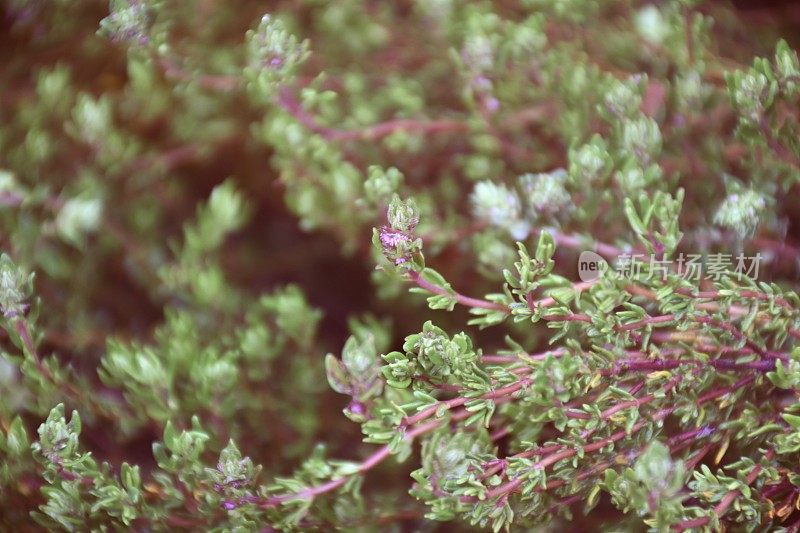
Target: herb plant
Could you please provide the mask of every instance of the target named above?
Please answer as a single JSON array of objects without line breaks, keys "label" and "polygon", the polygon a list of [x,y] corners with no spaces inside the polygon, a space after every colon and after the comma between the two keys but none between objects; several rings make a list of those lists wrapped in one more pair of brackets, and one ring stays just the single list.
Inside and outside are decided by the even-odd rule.
[{"label": "herb plant", "polygon": [[277,2],[266,15],[260,2],[124,0],[74,2],[9,0],[3,7],[15,53],[3,59],[0,144],[0,526],[10,530],[118,531],[399,530],[404,529],[526,530],[537,526],[581,530],[798,530],[800,526],[800,297],[800,195],[800,64],[796,50],[771,27],[749,39],[731,6],[695,0],[571,0],[367,2],[360,0]]}]

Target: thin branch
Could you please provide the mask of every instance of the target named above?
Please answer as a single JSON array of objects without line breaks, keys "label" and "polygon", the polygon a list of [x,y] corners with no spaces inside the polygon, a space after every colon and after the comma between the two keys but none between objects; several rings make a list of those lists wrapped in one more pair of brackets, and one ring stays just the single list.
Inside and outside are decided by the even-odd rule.
[{"label": "thin branch", "polygon": [[[715,515],[720,519],[726,513],[728,509],[736,500],[740,496],[740,492],[737,488],[728,492],[714,508]],[[681,522],[673,528],[677,531],[683,531],[689,529],[702,527],[706,525],[712,520],[707,516]],[[756,464],[746,478],[745,481],[748,486],[755,482],[762,469],[762,464]],[[774,457],[774,450],[770,449],[765,455],[765,459],[769,461]]]},{"label": "thin branch", "polygon": [[[648,420],[641,420],[632,426],[629,431],[623,429],[607,438],[583,446],[579,450],[584,454],[592,453],[601,449],[637,432],[651,422],[657,422],[664,419],[677,409],[677,404],[673,406],[659,410]],[[568,459],[578,454],[579,449],[559,445],[555,445],[556,451],[544,457],[531,466],[532,469],[543,469],[562,460]],[[755,376],[748,376],[729,386],[718,388],[703,395],[696,401],[700,405],[731,393],[748,385],[754,381]],[[492,499],[506,496],[520,489],[524,481],[522,477],[516,477],[488,491],[486,497]],[[535,450],[533,456],[545,453],[545,448]],[[552,445],[547,451],[552,450]]]},{"label": "thin branch", "polygon": [[615,375],[624,371],[657,371],[674,369],[684,365],[689,365],[701,367],[705,366],[720,370],[755,370],[761,372],[767,372],[774,371],[776,366],[776,359],[765,359],[757,361],[739,363],[728,359],[711,359],[707,361],[692,359],[659,360],[645,359],[623,359],[615,361],[613,369],[601,372],[603,375]]},{"label": "thin branch", "polygon": [[474,298],[466,296],[455,291],[450,291],[426,281],[416,270],[410,270],[408,273],[411,280],[421,288],[434,294],[453,296],[459,304],[469,307],[500,311],[506,313],[510,313],[510,308],[502,304],[481,299]]},{"label": "thin branch", "polygon": [[412,119],[396,119],[359,129],[345,130],[325,126],[319,123],[315,117],[305,110],[301,102],[295,97],[290,88],[282,87],[275,102],[286,112],[292,116],[311,131],[329,140],[343,142],[377,140],[399,131],[405,131],[425,135],[446,132],[465,132],[469,130],[469,125],[464,122],[446,119],[431,121]]},{"label": "thin branch", "polygon": [[[465,404],[476,398],[459,397],[452,399],[438,402],[414,415],[404,418],[400,426],[409,426],[415,424],[432,416],[441,410],[448,410]],[[481,399],[489,399],[493,400],[514,394],[531,384],[531,379],[523,379],[509,385],[494,390],[479,397]]]},{"label": "thin branch", "polygon": [[[337,478],[317,486],[309,487],[293,493],[271,496],[260,502],[260,507],[269,508],[289,501],[310,499],[325,493],[335,490],[343,485],[354,476],[362,474],[372,469],[392,454],[388,444],[379,448],[362,462],[354,474]],[[407,441],[412,441],[416,438],[437,428],[440,424],[441,420],[434,420],[410,430],[403,439]]]}]

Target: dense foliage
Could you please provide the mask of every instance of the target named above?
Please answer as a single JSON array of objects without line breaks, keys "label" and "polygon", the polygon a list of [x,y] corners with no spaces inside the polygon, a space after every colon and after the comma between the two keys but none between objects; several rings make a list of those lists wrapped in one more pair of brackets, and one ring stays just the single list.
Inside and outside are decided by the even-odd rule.
[{"label": "dense foliage", "polygon": [[0,527],[4,530],[350,530],[519,529],[542,525],[580,530],[798,530],[800,526],[800,241],[799,61],[793,46],[771,33],[748,35],[729,5],[695,0],[322,1],[260,2],[125,0],[90,2],[6,0],[0,109]]}]

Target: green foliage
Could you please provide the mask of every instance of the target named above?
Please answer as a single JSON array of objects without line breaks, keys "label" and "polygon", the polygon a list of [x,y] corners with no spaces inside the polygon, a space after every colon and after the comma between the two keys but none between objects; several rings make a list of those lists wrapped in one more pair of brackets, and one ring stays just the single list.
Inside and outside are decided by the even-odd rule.
[{"label": "green foliage", "polygon": [[[0,529],[90,531],[427,530],[433,528],[490,530],[796,530],[800,479],[800,321],[798,223],[800,61],[790,42],[742,42],[743,25],[726,7],[690,1],[573,0],[365,2],[361,0],[283,2],[265,15],[259,3],[111,0],[105,12],[86,2],[10,2],[6,8],[13,53],[3,59],[0,158]],[[775,52],[741,63],[766,48]]]}]

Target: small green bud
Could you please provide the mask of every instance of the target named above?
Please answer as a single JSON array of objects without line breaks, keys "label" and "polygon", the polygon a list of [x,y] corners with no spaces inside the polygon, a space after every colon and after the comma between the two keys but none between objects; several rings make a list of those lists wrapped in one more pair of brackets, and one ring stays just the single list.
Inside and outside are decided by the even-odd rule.
[{"label": "small green bud", "polygon": [[479,34],[474,34],[466,37],[462,51],[462,59],[465,65],[471,70],[478,73],[484,73],[489,72],[493,68],[495,51],[491,39],[485,35]]},{"label": "small green bud", "polygon": [[205,444],[210,438],[209,434],[202,430],[199,424],[197,417],[193,417],[192,422],[192,429],[182,431],[178,434],[174,427],[165,427],[164,443],[169,450],[176,456],[185,462],[192,462],[197,461],[199,457],[205,449]]},{"label": "small green bud", "polygon": [[746,73],[740,72],[733,76],[730,90],[732,97],[734,103],[743,117],[754,122],[758,122],[763,112],[771,103],[774,93],[774,88],[768,77],[763,73],[752,70]]},{"label": "small green bud", "polygon": [[719,207],[714,217],[714,223],[735,231],[742,238],[748,238],[755,233],[767,204],[764,196],[753,190],[747,190],[730,194]]},{"label": "small green bud", "polygon": [[634,468],[638,479],[647,484],[658,484],[670,478],[673,472],[673,463],[670,457],[669,449],[660,442],[654,441],[638,459]]},{"label": "small green bud", "polygon": [[243,214],[247,211],[244,198],[242,194],[236,190],[235,185],[230,181],[225,181],[224,183],[215,187],[210,196],[208,202],[208,206],[210,213],[216,224],[220,225],[229,230],[237,229],[244,223]]},{"label": "small green bud", "polygon": [[138,44],[143,45],[147,43],[149,39],[148,33],[151,22],[151,15],[148,3],[142,0],[110,0],[110,14],[100,21],[99,34],[107,37],[116,42],[125,42],[129,44]]},{"label": "small green bud", "polygon": [[326,355],[325,361],[326,375],[330,386],[335,392],[348,395],[352,393],[352,386],[350,382],[350,377],[346,368],[342,362],[337,357],[330,353]]},{"label": "small green bud", "polygon": [[682,461],[672,459],[668,447],[658,441],[652,441],[636,462],[633,469],[636,478],[646,491],[647,496],[662,506],[656,513],[668,514],[667,509],[676,504],[674,500],[678,493],[683,488],[685,467]]},{"label": "small green bud", "polygon": [[304,61],[308,54],[308,41],[301,41],[289,31],[281,20],[267,14],[262,17],[257,29],[248,31],[247,38],[249,57],[249,72],[258,80],[261,87],[265,89],[270,89],[290,75],[298,65]]},{"label": "small green bud", "polygon": [[643,38],[651,43],[658,45],[662,44],[669,33],[670,27],[658,7],[648,4],[636,13],[634,22],[637,31]]},{"label": "small green bud", "polygon": [[51,136],[41,129],[37,128],[32,128],[27,133],[24,143],[25,149],[31,157],[32,161],[39,162],[43,162],[52,155],[55,150],[55,143]]},{"label": "small green bud", "polygon": [[247,221],[251,212],[250,207],[244,196],[236,187],[233,181],[229,179],[218,185],[213,189],[206,204],[200,204],[195,224],[187,224],[184,228],[184,236],[186,253],[197,254],[213,251],[222,244],[227,235],[240,229]]},{"label": "small green bud", "polygon": [[796,389],[800,383],[800,362],[793,352],[792,359],[786,362],[778,361],[776,363],[775,371],[769,372],[766,375],[772,384],[781,389]]},{"label": "small green bud", "polygon": [[499,238],[495,232],[480,232],[473,237],[473,246],[480,266],[483,267],[482,272],[490,276],[499,276],[499,273],[513,263],[517,256],[515,248],[508,243],[506,239]]},{"label": "small green bud", "polygon": [[465,474],[469,465],[467,459],[469,455],[480,451],[480,441],[475,439],[473,435],[465,433],[459,433],[449,438],[444,438],[437,440],[435,454],[435,462],[434,471],[446,479],[450,478],[456,479]]},{"label": "small green bud", "polygon": [[625,195],[629,196],[638,194],[638,192],[646,188],[660,180],[663,174],[661,168],[657,165],[651,165],[644,169],[641,166],[635,158],[631,157],[626,162],[622,168],[614,174],[614,181],[621,189]]},{"label": "small green bud", "polygon": [[295,285],[289,285],[261,298],[260,305],[266,310],[275,314],[275,322],[280,330],[291,339],[301,346],[308,346],[314,339],[317,327],[322,315],[321,311],[311,306],[300,288]]},{"label": "small green bud", "polygon": [[364,190],[365,196],[372,204],[384,204],[390,200],[394,194],[396,194],[403,180],[403,175],[399,170],[393,167],[386,169],[376,165],[368,167],[368,177],[364,184]]},{"label": "small green bud", "polygon": [[624,122],[623,127],[621,143],[626,153],[634,155],[643,165],[647,165],[653,159],[659,155],[662,145],[662,138],[659,126],[654,120],[648,117],[642,116],[635,120],[628,120]]},{"label": "small green bud", "polygon": [[528,60],[534,54],[540,53],[546,46],[548,41],[547,36],[544,30],[545,19],[541,16],[534,15],[513,28],[508,41],[507,46],[500,50],[501,59],[506,54],[514,59],[523,61]]},{"label": "small green bud", "polygon": [[241,453],[233,440],[229,440],[228,444],[220,453],[216,472],[212,473],[215,482],[228,488],[238,488],[249,483],[258,471],[249,457],[242,458]]},{"label": "small green bud", "polygon": [[81,244],[86,234],[95,232],[99,227],[101,222],[103,211],[103,203],[101,199],[97,198],[73,198],[66,201],[59,211],[55,221],[55,227],[59,234],[67,241],[76,244]]},{"label": "small green bud", "polygon": [[130,492],[136,493],[140,490],[141,482],[140,466],[132,466],[126,462],[123,462],[120,469],[120,479],[123,486]]},{"label": "small green bud", "polygon": [[696,111],[700,109],[703,103],[711,92],[710,90],[704,83],[701,76],[695,71],[691,71],[683,75],[678,77],[676,81],[675,90],[677,99],[682,109],[686,112]]},{"label": "small green bud", "polygon": [[18,182],[14,174],[7,170],[0,169],[0,205],[2,205],[4,201],[3,199],[8,197],[9,198],[18,194],[19,188]]},{"label": "small green bud", "polygon": [[473,348],[471,339],[464,332],[454,335],[451,340],[445,331],[428,321],[424,324],[422,333],[407,336],[403,348],[410,357],[414,357],[421,368],[430,374],[445,378],[450,375],[459,376],[470,372],[478,359],[478,355]]},{"label": "small green bud", "polygon": [[604,102],[605,107],[613,116],[620,117],[628,117],[633,115],[639,110],[642,103],[642,93],[639,87],[642,83],[643,77],[639,76],[634,76],[627,81],[613,80],[605,95]]},{"label": "small green bud", "polygon": [[82,94],[79,98],[72,114],[75,133],[79,138],[88,144],[94,146],[99,146],[103,145],[113,127],[112,122],[112,111],[110,99],[103,97],[96,100],[88,95]]},{"label": "small green bud", "polygon": [[158,356],[151,349],[146,349],[136,354],[132,362],[134,366],[127,367],[129,378],[134,378],[144,384],[152,387],[156,389],[166,388],[168,380],[167,372]]},{"label": "small green bud", "polygon": [[793,95],[797,93],[800,86],[800,63],[797,52],[790,48],[786,41],[782,40],[777,44],[775,59],[776,73],[783,86],[784,91],[789,95]]},{"label": "small green bud", "polygon": [[470,469],[474,464],[471,459],[475,456],[490,449],[487,433],[483,432],[467,432],[459,431],[452,434],[448,432],[439,432],[423,444],[422,457],[422,468],[415,472],[414,476],[421,475],[426,479],[433,480],[439,486],[454,482],[468,478]]},{"label": "small green bud", "polygon": [[0,448],[12,457],[18,457],[28,452],[30,444],[27,432],[21,418],[17,415],[10,425],[4,443],[0,434]]},{"label": "small green bud", "polygon": [[564,74],[563,82],[561,85],[563,91],[573,100],[585,99],[586,92],[590,87],[593,82],[593,70],[584,64],[580,63],[569,65]]},{"label": "small green bud", "polygon": [[518,180],[521,188],[524,192],[527,204],[536,214],[554,215],[570,207],[572,202],[570,193],[565,189],[567,173],[564,169],[557,169],[547,173],[532,174],[530,173],[519,176]]},{"label": "small green bud", "polygon": [[375,339],[371,336],[361,339],[354,335],[349,337],[342,351],[342,360],[337,359],[332,353],[326,356],[325,364],[329,385],[337,392],[352,396],[353,400],[345,410],[345,414],[353,421],[362,421],[366,411],[365,402],[381,394],[383,390],[383,382],[380,378],[382,371],[380,361],[375,348]]},{"label": "small green bud", "polygon": [[370,338],[365,339],[361,343],[355,336],[350,336],[344,346],[342,354],[342,360],[349,373],[356,376],[362,375],[370,370],[377,360],[377,355],[375,352],[374,340]]},{"label": "small green bud", "polygon": [[39,74],[37,80],[36,92],[41,103],[49,109],[61,109],[65,102],[69,102],[67,97],[70,86],[70,71],[66,66],[60,65],[50,70],[42,70]]},{"label": "small green bud", "polygon": [[572,179],[581,184],[598,181],[606,177],[610,171],[613,165],[613,160],[607,149],[605,141],[597,135],[590,142],[575,149],[570,149],[569,156],[569,174]]},{"label": "small green bud", "polygon": [[506,230],[516,239],[523,239],[529,230],[529,226],[522,219],[522,208],[520,199],[517,193],[504,185],[496,184],[487,180],[476,184],[470,198],[475,218],[492,226]]},{"label": "small green bud", "polygon": [[388,208],[388,219],[391,229],[403,232],[411,232],[419,222],[419,213],[414,200],[410,199],[403,201],[399,197],[395,196],[391,201]]},{"label": "small green bud", "polygon": [[198,382],[208,390],[218,393],[224,392],[229,390],[235,385],[238,375],[238,368],[234,363],[226,359],[220,359],[197,369],[192,375],[193,380]]},{"label": "small green bud", "polygon": [[15,265],[8,255],[2,254],[0,257],[0,310],[6,318],[22,315],[27,307],[26,301],[29,295],[31,278]]},{"label": "small green bud", "polygon": [[403,389],[411,385],[414,376],[416,372],[416,365],[414,361],[407,358],[406,355],[398,351],[393,351],[382,356],[387,364],[380,369],[388,385],[394,388]]},{"label": "small green bud", "polygon": [[39,441],[33,444],[33,450],[54,463],[58,457],[65,458],[70,457],[78,451],[78,440],[81,430],[81,420],[77,411],[73,411],[70,422],[66,421],[64,414],[64,405],[60,404],[51,410],[46,421],[38,428]]}]

